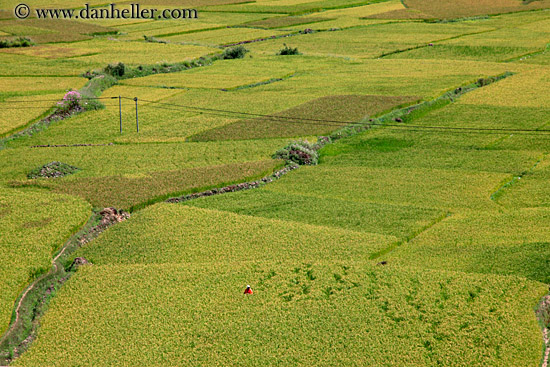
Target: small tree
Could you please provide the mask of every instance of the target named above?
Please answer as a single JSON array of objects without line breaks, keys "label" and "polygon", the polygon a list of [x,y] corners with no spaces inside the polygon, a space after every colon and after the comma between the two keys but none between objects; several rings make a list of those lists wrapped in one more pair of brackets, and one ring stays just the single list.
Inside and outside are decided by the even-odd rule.
[{"label": "small tree", "polygon": [[222,59],[235,59],[244,58],[245,54],[250,51],[243,46],[241,45],[238,46],[225,49],[221,56]]},{"label": "small tree", "polygon": [[297,46],[296,48],[288,47],[285,43],[283,48],[278,52],[278,55],[300,55],[301,53],[299,52]]},{"label": "small tree", "polygon": [[105,73],[115,77],[122,77],[125,73],[126,69],[124,63],[120,62],[117,64],[111,64],[107,65],[104,69]]}]

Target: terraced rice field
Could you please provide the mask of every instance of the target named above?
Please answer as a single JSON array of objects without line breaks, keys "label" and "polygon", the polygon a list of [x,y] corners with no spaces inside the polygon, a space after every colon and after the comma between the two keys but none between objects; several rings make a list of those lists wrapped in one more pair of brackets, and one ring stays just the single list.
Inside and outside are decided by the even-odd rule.
[{"label": "terraced rice field", "polygon": [[[0,111],[0,136],[5,135],[17,130],[43,115],[52,109],[52,101],[58,100],[62,98],[65,93],[54,93],[52,94],[42,94],[30,96],[24,96],[5,98],[2,102],[3,107]],[[25,104],[32,104],[32,108],[22,110],[20,107]]]},{"label": "terraced rice field", "polygon": [[[390,110],[402,105],[412,104],[421,98],[410,96],[401,97],[342,95],[344,96],[329,96],[316,99],[268,117],[262,117],[241,121],[195,135],[189,139],[197,141],[235,140],[299,136],[308,135],[325,135],[339,126],[343,126]],[[331,122],[315,121],[319,114]],[[291,121],[281,119],[289,116],[294,117]]]},{"label": "terraced rice field", "polygon": [[495,1],[491,0],[474,1],[470,0],[461,0],[457,1],[445,0],[437,2],[425,2],[418,0],[404,0],[404,5],[410,9],[418,10],[435,18],[442,18],[447,19],[485,15],[496,14],[509,13],[550,8],[550,3],[547,1],[525,1],[521,2],[512,0],[499,0]]},{"label": "terraced rice field", "polygon": [[[198,8],[199,19],[13,20],[14,0],[0,4],[0,38],[29,37],[34,46],[0,48],[0,334],[0,365],[27,366],[113,365],[490,366],[545,366],[543,332],[550,327],[550,310],[538,308],[550,281],[549,185],[550,173],[549,70],[549,1],[315,0],[190,0],[184,6]],[[290,169],[274,153],[295,140],[314,145],[310,149],[289,146],[287,156],[319,163]],[[81,90],[89,104],[63,111],[55,106],[69,90]],[[143,0],[141,6],[174,9],[183,5],[176,0]],[[32,7],[81,7],[65,0],[36,0]],[[123,222],[110,227],[108,212]],[[130,8],[131,1],[121,1],[120,8]],[[249,283],[254,294],[242,294]]]},{"label": "terraced rice field", "polygon": [[[488,360],[514,364],[518,359],[538,361],[539,353],[525,355],[523,351],[538,350],[539,343],[516,343],[500,332],[503,324],[527,340],[538,336],[530,314],[519,315],[509,310],[530,306],[523,300],[542,291],[534,282],[519,287],[507,278],[495,278],[492,282],[479,276],[378,267],[344,262],[341,266],[317,264],[309,268],[302,263],[285,265],[244,265],[232,270],[212,264],[190,267],[186,265],[104,265],[85,268],[54,302],[51,321],[45,321],[44,330],[65,330],[75,324],[85,322],[94,332],[79,330],[70,334],[45,334],[31,353],[24,355],[15,365],[36,366],[56,360],[73,363],[107,364],[115,358],[122,363],[180,363],[209,364],[214,358],[223,363],[261,364],[266,363],[315,363],[326,357],[325,335],[330,333],[333,343],[329,348],[331,359],[340,364],[388,364],[413,363],[418,366],[439,363],[465,366],[489,362],[482,354],[521,355],[504,361],[495,357]],[[473,336],[483,341],[476,356],[468,350],[449,346],[445,341],[451,338],[466,346]],[[259,295],[242,302],[241,282],[255,282]],[[441,314],[469,309],[458,321],[445,320]],[[137,337],[131,345],[122,342],[128,335],[128,329]],[[262,340],[280,339],[277,350]],[[415,337],[395,343],[402,333],[410,333]],[[110,340],[116,340],[108,350],[98,347]],[[71,303],[56,306],[63,299],[71,299]],[[114,352],[119,348],[124,348],[124,355]],[[212,313],[222,313],[223,317],[212,317]],[[137,347],[141,343],[148,343],[148,348]],[[408,304],[397,306],[406,297]],[[160,338],[163,344],[149,343]],[[137,316],[128,320],[126,312]],[[205,318],[212,321],[207,324],[200,322]],[[65,347],[74,352],[67,356]],[[56,319],[62,323],[48,324]],[[228,288],[236,295],[228,295]],[[243,328],[243,317],[248,320]],[[293,284],[294,278],[302,284]],[[166,287],[157,287],[160,281]],[[84,353],[87,357],[75,359]]]},{"label": "terraced rice field", "polygon": [[0,273],[2,281],[0,285],[0,330],[3,334],[8,328],[15,301],[19,295],[32,279],[49,269],[52,254],[58,250],[66,239],[86,221],[91,207],[85,201],[66,195],[51,194],[34,190],[18,190],[1,188],[0,193],[0,222],[2,230],[0,261],[3,265]]},{"label": "terraced rice field", "polygon": [[401,23],[375,24],[364,27],[352,28],[330,32],[321,32],[310,34],[304,34],[292,37],[287,40],[269,40],[265,42],[257,43],[250,46],[254,51],[270,54],[276,53],[284,42],[299,48],[306,55],[350,56],[360,58],[374,58],[398,51],[423,46],[433,42],[440,41],[467,34],[480,32],[491,28],[483,27],[483,23],[477,24],[453,24]]},{"label": "terraced rice field", "polygon": [[[37,43],[66,42],[72,42],[92,39],[94,34],[109,33],[116,31],[110,28],[92,24],[84,24],[70,20],[58,19],[36,19],[30,18],[23,23],[17,20],[3,20],[0,24],[0,30],[12,36],[27,36]],[[3,9],[9,5],[3,4]],[[13,19],[13,13],[8,15]],[[48,6],[53,7],[54,5],[50,3]],[[10,6],[11,10],[15,6]]]}]

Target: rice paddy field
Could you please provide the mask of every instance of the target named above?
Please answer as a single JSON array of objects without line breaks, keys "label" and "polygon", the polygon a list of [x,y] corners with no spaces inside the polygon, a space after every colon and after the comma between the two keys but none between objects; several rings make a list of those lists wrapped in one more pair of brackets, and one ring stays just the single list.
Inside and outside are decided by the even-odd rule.
[{"label": "rice paddy field", "polygon": [[52,256],[72,233],[76,229],[83,225],[87,218],[91,207],[85,201],[72,196],[41,192],[40,190],[18,190],[2,188],[0,192],[0,220],[2,231],[2,237],[1,241],[2,251],[0,257],[3,265],[1,272],[0,312],[1,318],[0,329],[2,333],[6,332],[9,324],[15,300],[28,284],[29,280],[49,269]]},{"label": "rice paddy field", "polygon": [[[36,19],[15,19],[13,9],[20,2],[9,0],[0,5],[0,87],[0,366],[219,365],[272,366],[548,366],[550,312],[541,300],[548,295],[550,279],[550,103],[550,2],[543,0],[440,0],[191,0],[183,4],[198,11],[198,19]],[[130,213],[129,218],[113,225],[85,225],[110,207]],[[80,9],[85,5],[65,0],[32,0],[29,7]],[[175,0],[141,0],[140,7],[177,10],[184,5]],[[314,163],[295,167],[281,159],[280,149],[290,144],[288,156]],[[30,45],[15,48],[19,36],[29,39]],[[116,3],[122,9],[131,9],[133,0]],[[94,8],[106,5],[100,1],[87,1]],[[254,294],[242,294],[249,284]]]}]

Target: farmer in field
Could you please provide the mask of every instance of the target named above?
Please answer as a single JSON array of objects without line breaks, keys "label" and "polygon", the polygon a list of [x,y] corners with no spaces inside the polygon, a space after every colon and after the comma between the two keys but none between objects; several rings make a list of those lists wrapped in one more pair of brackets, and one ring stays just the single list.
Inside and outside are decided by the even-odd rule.
[{"label": "farmer in field", "polygon": [[253,294],[253,292],[250,286],[251,285],[247,285],[246,290],[245,288],[244,294]]}]

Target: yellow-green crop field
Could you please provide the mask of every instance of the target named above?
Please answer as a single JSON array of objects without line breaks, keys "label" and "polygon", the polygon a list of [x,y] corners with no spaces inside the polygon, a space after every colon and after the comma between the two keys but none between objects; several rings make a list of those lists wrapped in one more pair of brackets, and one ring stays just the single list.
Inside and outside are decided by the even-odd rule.
[{"label": "yellow-green crop field", "polygon": [[171,36],[163,37],[163,39],[173,42],[192,42],[207,46],[217,46],[234,43],[259,39],[264,38],[268,38],[272,36],[278,36],[287,34],[289,33],[281,30],[269,30],[246,28],[221,28],[223,29],[207,30],[201,32],[187,33]]},{"label": "yellow-green crop field", "polygon": [[[342,96],[329,96],[313,100],[306,103],[270,116],[236,122],[192,136],[190,140],[197,141],[237,140],[285,137],[298,137],[306,135],[326,135],[339,126],[344,126],[350,123],[360,121],[366,117],[378,115],[396,108],[401,105],[409,105],[421,99],[413,96],[400,96],[396,97],[386,96],[371,96],[344,95]],[[310,120],[305,127],[297,121],[288,122],[280,119],[288,116]],[[314,119],[321,114],[332,123],[317,122]]]},{"label": "yellow-green crop field", "polygon": [[[55,102],[52,101],[61,99],[65,93],[61,92],[62,93],[42,94],[30,96],[23,96],[7,98],[0,102],[1,106],[0,111],[0,137],[14,131],[41,116],[51,109]],[[20,108],[26,105],[30,106],[30,108]]]},{"label": "yellow-green crop field", "polygon": [[[8,94],[12,94],[27,92],[27,93],[32,92],[35,94],[53,92],[64,92],[70,88],[77,89],[83,86],[86,80],[84,78],[72,77],[56,77],[46,78],[24,77],[1,77],[0,80],[1,95]],[[52,98],[43,98],[47,100]]]},{"label": "yellow-green crop field", "polygon": [[[122,176],[127,178],[145,176],[154,172],[171,171],[180,169],[212,166],[247,161],[257,161],[269,159],[273,151],[285,143],[287,139],[275,139],[261,144],[257,141],[249,140],[182,144],[174,143],[152,143],[144,145],[148,149],[141,149],[139,145],[133,144],[123,144],[100,146],[34,148],[30,149],[24,147],[15,149],[5,149],[0,152],[0,170],[3,180],[25,180],[28,172],[41,165],[58,159],[68,164],[78,167],[81,171],[74,176],[64,178],[69,180],[75,177],[87,177]],[[246,158],[242,156],[243,151],[247,152]],[[119,165],[121,160],[125,162],[124,166]],[[162,159],[168,156],[170,160]]]},{"label": "yellow-green crop field", "polygon": [[[5,53],[0,50],[0,76],[20,77],[25,76],[54,76],[73,77],[79,75],[87,66],[86,64],[73,59],[57,59],[41,58],[30,55],[29,56],[17,54],[17,51],[13,52],[9,47]],[[53,46],[55,49],[59,46]],[[46,45],[49,48],[53,47]]]},{"label": "yellow-green crop field", "polygon": [[251,44],[251,49],[255,51],[270,54],[276,53],[283,42],[298,48],[306,55],[322,55],[364,58],[374,58],[400,50],[404,50],[463,35],[491,29],[479,24],[452,24],[406,23],[401,22],[390,24],[386,23],[339,30],[309,34],[303,34],[283,40],[271,40]]},{"label": "yellow-green crop field", "polygon": [[477,91],[469,95],[463,100],[465,103],[478,104],[482,104],[494,106],[528,107],[535,108],[546,108],[550,107],[550,101],[545,96],[545,92],[550,84],[550,76],[538,70],[532,70],[512,76],[509,80],[505,80],[502,84],[487,87],[491,89]]},{"label": "yellow-green crop field", "polygon": [[488,212],[460,213],[449,217],[438,226],[414,239],[411,243],[398,249],[387,257],[392,263],[421,264],[433,269],[457,270],[466,272],[493,273],[505,275],[516,275],[546,283],[550,281],[548,271],[549,245],[546,229],[538,226],[541,221],[547,221],[550,213],[547,208],[528,208],[509,212]]},{"label": "yellow-green crop field", "polygon": [[233,11],[246,12],[282,13],[295,14],[304,14],[326,10],[353,7],[364,5],[371,3],[378,3],[374,0],[341,0],[337,2],[333,2],[328,0],[261,0],[256,3],[249,3],[245,2],[241,4],[219,5],[208,7],[208,10],[224,11],[231,12]]},{"label": "yellow-green crop field", "polygon": [[124,84],[136,86],[168,87],[189,88],[201,88],[230,89],[257,83],[272,79],[281,78],[285,78],[295,74],[297,70],[303,71],[314,68],[306,62],[301,61],[299,65],[289,59],[283,60],[274,56],[265,58],[248,58],[244,60],[228,60],[223,63],[217,63],[209,67],[201,68],[175,73],[160,74],[139,78],[135,78],[124,82]]},{"label": "yellow-green crop field", "polygon": [[190,22],[183,22],[180,20],[173,20],[153,21],[149,20],[138,22],[134,22],[117,27],[121,32],[120,39],[143,39],[144,35],[162,38],[163,37],[174,36],[179,34],[192,33],[202,30],[206,30],[218,28],[224,28],[250,22],[261,21],[277,16],[277,14],[249,13],[238,13],[208,12],[208,17],[200,17]]},{"label": "yellow-green crop field", "polygon": [[191,168],[169,171],[153,172],[147,175],[139,175],[135,177],[110,176],[86,178],[81,178],[53,183],[49,182],[38,182],[37,185],[49,188],[56,192],[65,193],[81,197],[85,199],[95,207],[115,207],[127,210],[132,210],[153,201],[159,201],[191,191],[199,191],[215,187],[236,183],[242,180],[255,180],[268,175],[282,164],[273,160],[258,161],[237,163],[215,166]]},{"label": "yellow-green crop field", "polygon": [[[93,34],[97,33],[114,32],[112,28],[91,24],[89,23],[85,24],[71,20],[61,19],[37,19],[32,17],[22,22],[16,19],[14,20],[7,19],[0,22],[0,30],[13,36],[27,36],[37,43],[66,42],[74,42],[91,39],[93,38]],[[14,18],[13,9],[10,17]]]},{"label": "yellow-green crop field", "polygon": [[[490,365],[530,366],[539,362],[540,354],[539,334],[528,299],[540,296],[546,290],[541,284],[512,277],[488,277],[469,274],[408,269],[395,266],[385,268],[347,261],[311,265],[290,260],[283,264],[269,263],[219,264],[210,260],[208,264],[96,265],[83,268],[57,296],[43,322],[40,337],[29,353],[23,355],[14,365],[29,366],[79,364],[106,365],[115,360],[121,364],[173,365],[178,364],[209,365],[213,363],[247,365],[313,365],[326,363],[328,359],[339,365],[450,365],[457,366]],[[241,294],[243,282],[253,282],[257,294],[247,298]],[[473,339],[480,344],[471,345]],[[74,327],[85,323],[86,327]]]},{"label": "yellow-green crop field", "polygon": [[517,12],[550,8],[550,2],[545,0],[532,2],[526,2],[510,0],[456,0],[429,1],[415,0],[404,0],[404,4],[407,8],[420,11],[428,15],[432,18],[452,19],[456,18],[477,16]]},{"label": "yellow-green crop field", "polygon": [[[14,19],[15,0],[6,0],[0,6],[0,365],[27,366],[189,365],[194,366],[545,366],[543,332],[550,324],[539,307],[550,282],[550,101],[550,0],[186,0],[140,0],[141,8],[198,9],[198,19],[36,19]],[[81,9],[84,5],[62,0],[32,0],[31,8]],[[111,226],[106,206],[130,212],[130,217]],[[280,156],[313,163],[287,167]],[[122,0],[116,7],[130,10],[136,1]],[[70,102],[73,90],[88,99]],[[105,7],[105,2],[90,0],[89,7]],[[68,239],[78,231],[88,231],[80,238]],[[254,294],[242,294],[249,284]]]},{"label": "yellow-green crop field", "polygon": [[52,254],[58,250],[66,239],[76,231],[87,219],[91,208],[85,201],[66,195],[52,194],[34,190],[20,190],[0,188],[0,226],[2,230],[0,260],[2,265],[0,272],[0,325],[0,332],[4,333],[8,327],[13,309],[15,300],[33,277],[49,269]]}]

